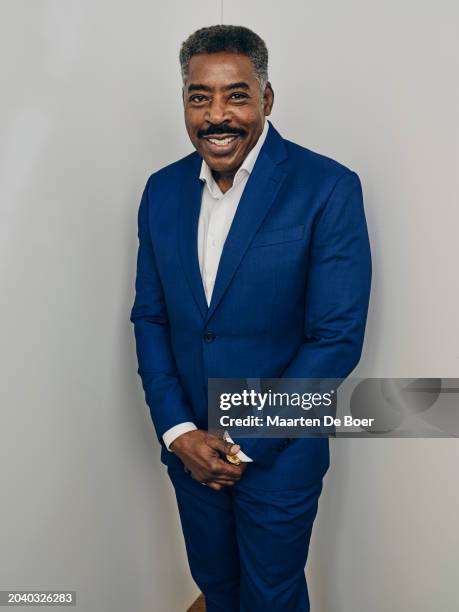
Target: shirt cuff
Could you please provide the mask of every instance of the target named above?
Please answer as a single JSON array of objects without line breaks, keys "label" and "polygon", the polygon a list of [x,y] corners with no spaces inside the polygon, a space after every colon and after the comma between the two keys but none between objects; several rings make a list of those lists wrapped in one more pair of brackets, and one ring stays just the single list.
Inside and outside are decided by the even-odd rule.
[{"label": "shirt cuff", "polygon": [[[240,450],[236,455],[242,462],[253,462],[253,459],[252,459]],[[226,441],[234,444],[234,442],[230,436],[229,435],[227,431],[225,431],[223,436]]]},{"label": "shirt cuff", "polygon": [[183,422],[176,425],[164,432],[162,437],[167,449],[171,452],[174,452],[169,448],[176,438],[183,434],[197,429],[196,425],[192,422]]}]

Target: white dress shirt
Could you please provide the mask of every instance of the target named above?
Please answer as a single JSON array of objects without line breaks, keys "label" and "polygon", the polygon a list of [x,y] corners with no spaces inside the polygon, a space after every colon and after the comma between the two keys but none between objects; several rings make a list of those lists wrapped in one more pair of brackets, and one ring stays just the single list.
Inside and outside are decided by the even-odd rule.
[{"label": "white dress shirt", "polygon": [[[249,152],[242,164],[235,174],[231,188],[224,193],[220,189],[212,174],[211,170],[203,158],[199,179],[204,182],[202,193],[197,242],[199,263],[202,281],[208,305],[210,303],[220,260],[224,245],[245,186],[254,166],[269,129],[269,121],[265,120],[263,130],[255,145]],[[185,422],[172,427],[162,435],[168,451],[172,443],[179,435],[197,429],[196,425],[191,422]],[[253,461],[240,450],[236,455],[243,461]],[[225,439],[232,442],[229,436],[225,431]]]}]

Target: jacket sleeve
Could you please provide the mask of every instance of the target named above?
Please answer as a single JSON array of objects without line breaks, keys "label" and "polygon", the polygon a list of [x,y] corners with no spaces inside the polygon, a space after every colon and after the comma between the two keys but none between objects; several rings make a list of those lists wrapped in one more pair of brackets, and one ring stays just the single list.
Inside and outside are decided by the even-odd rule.
[{"label": "jacket sleeve", "polygon": [[138,362],[138,370],[157,436],[161,443],[164,432],[181,423],[193,421],[193,415],[182,388],[171,347],[170,328],[164,296],[155,258],[151,237],[149,220],[151,209],[149,198],[151,176],[144,190],[138,212],[138,237],[139,241],[135,287],[135,300],[131,311],[130,320],[134,325],[134,329]]},{"label": "jacket sleeve", "polygon": [[[310,251],[307,278],[303,343],[283,373],[283,378],[332,378],[345,379],[356,366],[361,356],[370,294],[372,264],[360,180],[356,173],[347,171],[336,183],[315,224]],[[284,440],[277,438],[234,438],[254,461],[267,466],[273,463],[283,447]]]}]

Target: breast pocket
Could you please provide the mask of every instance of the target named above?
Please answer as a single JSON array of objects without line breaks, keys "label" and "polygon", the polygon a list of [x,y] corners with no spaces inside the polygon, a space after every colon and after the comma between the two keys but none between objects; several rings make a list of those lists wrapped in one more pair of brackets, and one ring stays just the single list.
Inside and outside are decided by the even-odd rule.
[{"label": "breast pocket", "polygon": [[290,242],[303,239],[304,233],[304,225],[298,225],[289,227],[270,230],[261,231],[257,233],[251,243],[250,248],[254,248],[259,247]]}]

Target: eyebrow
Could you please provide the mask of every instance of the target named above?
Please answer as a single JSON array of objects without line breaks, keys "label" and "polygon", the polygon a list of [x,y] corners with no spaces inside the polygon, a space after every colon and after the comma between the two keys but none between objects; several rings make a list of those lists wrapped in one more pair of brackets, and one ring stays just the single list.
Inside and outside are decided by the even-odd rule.
[{"label": "eyebrow", "polygon": [[242,82],[236,82],[224,87],[223,90],[226,91],[233,89],[241,89],[248,90],[250,89],[249,85],[245,82],[240,81]]},{"label": "eyebrow", "polygon": [[207,86],[202,84],[190,84],[188,87],[188,92],[195,91],[210,91],[210,87]]},{"label": "eyebrow", "polygon": [[[241,81],[241,82],[232,83],[222,88],[224,92],[235,89],[239,89],[250,90],[250,86],[245,82]],[[188,86],[188,92],[197,91],[211,91],[211,88],[209,86],[202,84],[195,84],[193,83]]]}]

